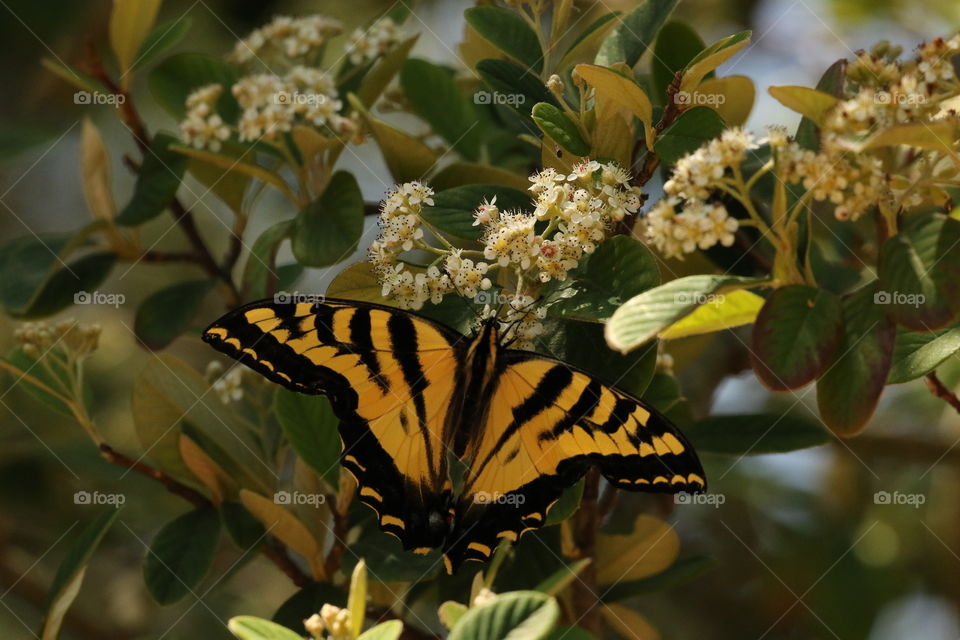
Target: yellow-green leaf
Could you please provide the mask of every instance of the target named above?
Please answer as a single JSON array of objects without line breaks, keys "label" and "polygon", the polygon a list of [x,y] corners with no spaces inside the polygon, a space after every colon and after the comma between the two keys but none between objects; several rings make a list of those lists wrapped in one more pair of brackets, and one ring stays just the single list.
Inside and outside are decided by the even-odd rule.
[{"label": "yellow-green leaf", "polygon": [[170,145],[170,149],[193,159],[203,161],[230,172],[236,172],[260,180],[277,188],[293,202],[297,203],[297,197],[286,183],[277,173],[230,155],[225,155],[209,151],[181,145]]},{"label": "yellow-green leaf", "polygon": [[448,165],[434,175],[430,181],[431,187],[438,192],[465,185],[480,184],[489,184],[500,185],[526,191],[530,184],[526,175],[520,175],[502,168],[466,162],[455,162]]},{"label": "yellow-green leaf", "polygon": [[734,54],[745,46],[750,41],[751,31],[747,30],[732,35],[720,40],[708,47],[694,58],[683,73],[680,90],[691,93],[698,87],[705,76],[731,58]]},{"label": "yellow-green leaf", "polygon": [[134,64],[139,50],[143,42],[150,33],[160,7],[161,0],[114,0],[113,10],[111,15],[109,29],[110,41],[121,72],[120,81],[122,87],[127,88],[131,76],[128,72]]},{"label": "yellow-green leaf", "polygon": [[305,558],[309,564],[313,577],[319,581],[326,581],[326,576],[321,549],[317,540],[297,517],[272,500],[246,489],[240,491],[241,502],[254,517],[261,522],[269,534],[274,536],[292,550]]},{"label": "yellow-green leaf", "polygon": [[663,571],[673,563],[679,552],[679,538],[674,529],[667,523],[653,516],[641,515],[636,519],[631,533],[624,535],[601,534],[598,541],[597,578],[599,584],[610,585],[626,581],[638,580]]},{"label": "yellow-green leaf", "polygon": [[608,68],[587,64],[579,64],[575,69],[577,74],[589,84],[594,87],[596,92],[613,101],[631,112],[643,123],[649,147],[653,139],[652,126],[653,114],[651,101],[639,84],[631,78]]},{"label": "yellow-green leaf", "polygon": [[382,286],[378,280],[370,262],[364,261],[352,264],[341,271],[328,286],[327,295],[331,297],[384,304],[390,304],[381,294]]},{"label": "yellow-green leaf", "polygon": [[698,307],[695,311],[669,327],[660,334],[661,338],[669,340],[695,335],[719,331],[729,328],[752,323],[764,304],[764,298],[746,290],[736,290],[729,293],[709,296],[706,302]]},{"label": "yellow-green leaf", "polygon": [[393,179],[399,183],[422,179],[431,169],[437,160],[436,154],[422,141],[372,116],[364,107],[356,96],[350,95],[349,99],[351,104],[360,114],[370,129],[379,147]]},{"label": "yellow-green leaf", "polygon": [[184,434],[180,434],[179,443],[179,449],[182,460],[193,475],[209,490],[212,502],[216,505],[222,504],[225,497],[225,485],[235,485],[219,465],[195,442]]},{"label": "yellow-green leaf", "polygon": [[755,101],[755,87],[753,81],[745,76],[734,75],[718,78],[711,78],[702,82],[697,89],[692,99],[692,104],[707,106],[716,110],[728,126],[739,126],[744,124],[749,116]]},{"label": "yellow-green leaf", "polygon": [[952,122],[942,121],[944,122],[922,123],[898,125],[888,128],[871,137],[860,149],[864,151],[890,146],[902,145],[942,152],[951,155],[955,153],[952,146],[955,133],[955,126]]},{"label": "yellow-green leaf", "polygon": [[600,607],[601,614],[607,623],[614,629],[626,640],[660,640],[660,635],[644,616],[627,606],[619,604],[605,604]]},{"label": "yellow-green leaf", "polygon": [[768,89],[769,93],[782,104],[790,109],[803,115],[819,126],[823,124],[823,120],[827,112],[836,105],[839,100],[836,96],[809,87],[797,86],[775,86]]},{"label": "yellow-green leaf", "polygon": [[389,84],[401,69],[411,50],[419,38],[419,34],[416,34],[396,46],[377,63],[364,77],[356,93],[361,102],[369,108],[374,104]]},{"label": "yellow-green leaf", "polygon": [[367,593],[368,576],[365,562],[362,558],[356,565],[353,570],[350,584],[348,600],[348,608],[351,618],[351,630],[353,638],[357,638],[361,633],[365,617]]},{"label": "yellow-green leaf", "polygon": [[81,169],[83,181],[83,188],[88,208],[95,219],[108,220],[114,220],[116,213],[116,205],[113,197],[111,185],[111,169],[109,155],[105,144],[97,128],[89,118],[84,118],[82,128],[81,155]]}]

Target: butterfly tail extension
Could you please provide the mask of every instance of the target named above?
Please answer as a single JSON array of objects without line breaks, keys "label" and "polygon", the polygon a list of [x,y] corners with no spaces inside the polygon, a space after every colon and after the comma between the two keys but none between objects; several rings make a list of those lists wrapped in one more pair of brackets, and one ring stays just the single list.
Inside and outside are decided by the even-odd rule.
[{"label": "butterfly tail extension", "polygon": [[404,549],[421,555],[441,546],[448,531],[447,521],[451,502],[451,492],[448,485],[439,491],[426,484],[413,482],[402,474],[391,457],[374,437],[365,421],[357,419],[347,419],[340,422],[340,432],[343,445],[341,463],[354,477],[358,484],[358,498],[375,512],[380,529],[398,538]]},{"label": "butterfly tail extension", "polygon": [[584,467],[575,463],[567,465],[557,475],[543,475],[515,490],[505,493],[492,493],[480,491],[460,497],[455,508],[455,525],[444,546],[444,560],[448,573],[455,573],[465,561],[487,562],[504,539],[514,543],[527,532],[540,528],[545,524],[549,510],[567,488],[575,484],[585,471]]}]

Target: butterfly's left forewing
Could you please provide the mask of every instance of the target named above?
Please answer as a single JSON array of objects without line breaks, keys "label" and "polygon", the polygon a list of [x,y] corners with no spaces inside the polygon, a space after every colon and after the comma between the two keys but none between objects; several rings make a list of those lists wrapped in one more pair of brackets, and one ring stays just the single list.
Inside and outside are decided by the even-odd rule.
[{"label": "butterfly's left forewing", "polygon": [[558,360],[520,351],[505,351],[481,435],[468,453],[472,463],[456,508],[455,527],[444,548],[449,571],[468,559],[487,560],[502,538],[514,540],[527,531],[544,525],[549,507],[594,464],[615,487],[636,491],[695,492],[705,489],[704,473],[695,453],[675,427],[651,406]]},{"label": "butterfly's left forewing", "polygon": [[443,430],[462,368],[461,336],[446,327],[396,309],[348,301],[328,300],[315,303],[256,302],[231,312],[210,326],[203,335],[208,343],[274,381],[298,392],[327,394],[340,421],[340,434],[343,442],[342,463],[358,480],[360,499],[376,510],[381,529],[400,538],[405,548],[423,552],[440,545],[444,537],[450,498]]}]

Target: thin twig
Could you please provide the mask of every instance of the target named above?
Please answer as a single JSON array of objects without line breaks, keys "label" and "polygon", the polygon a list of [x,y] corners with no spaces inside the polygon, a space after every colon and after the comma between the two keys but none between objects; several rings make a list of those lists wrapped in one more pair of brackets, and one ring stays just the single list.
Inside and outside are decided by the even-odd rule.
[{"label": "thin twig", "polygon": [[953,392],[946,387],[938,377],[936,371],[932,371],[926,375],[925,381],[928,388],[933,395],[942,399],[955,409],[960,414],[960,398]]},{"label": "thin twig", "polygon": [[100,454],[106,461],[144,475],[160,483],[170,492],[184,499],[198,508],[208,508],[214,505],[204,494],[180,482],[163,472],[142,462],[117,451],[104,442],[100,447]]},{"label": "thin twig", "polygon": [[[150,136],[130,94],[119,86],[107,73],[92,38],[87,43],[87,71],[105,86],[109,91],[123,99],[118,101],[118,114],[132,136],[141,154],[145,157],[152,152],[150,148]],[[212,276],[223,281],[227,289],[227,302],[229,306],[239,305],[243,299],[233,280],[231,272],[233,264],[225,264],[225,269],[219,265],[200,235],[192,213],[176,196],[171,203],[170,210],[176,222],[186,236],[197,256],[197,262]],[[131,166],[131,162],[126,163]]]},{"label": "thin twig", "polygon": [[[596,541],[600,523],[600,516],[598,505],[600,475],[598,468],[591,468],[585,476],[584,489],[580,507],[576,513],[573,528],[574,543],[581,558],[596,559]],[[579,575],[579,579],[573,583],[573,605],[575,610],[584,613],[577,625],[599,638],[600,619],[597,607],[597,586],[596,561],[587,565]]]},{"label": "thin twig", "polygon": [[[167,474],[151,466],[117,451],[105,443],[100,445],[101,456],[108,462],[123,467],[141,474],[161,484],[170,492],[182,498],[197,508],[213,508],[214,504],[204,495],[198,491],[178,481]],[[297,586],[301,588],[312,584],[313,580],[302,571],[292,560],[285,545],[273,538],[269,538],[260,548],[261,552],[279,568]]]}]

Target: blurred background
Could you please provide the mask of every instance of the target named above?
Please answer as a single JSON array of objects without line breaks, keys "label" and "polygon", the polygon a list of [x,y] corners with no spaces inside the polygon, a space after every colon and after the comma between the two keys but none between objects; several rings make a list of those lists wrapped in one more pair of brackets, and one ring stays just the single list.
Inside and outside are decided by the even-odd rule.
[{"label": "blurred background", "polygon": [[[865,436],[785,455],[705,459],[716,503],[685,506],[669,516],[680,532],[683,552],[711,555],[717,566],[692,582],[633,602],[665,638],[729,638],[956,639],[960,631],[960,416],[917,381],[888,388]],[[79,428],[2,377],[0,392],[0,638],[30,638],[42,615],[44,597],[71,533],[90,517],[90,507],[74,504],[75,491],[98,491],[129,496],[122,518],[98,552],[66,627],[66,638],[227,638],[223,620],[240,613],[269,616],[295,588],[273,567],[259,559],[231,570],[216,588],[164,609],[153,604],[144,588],[140,569],[145,544],[162,524],[185,508],[158,485],[103,462]],[[39,65],[43,56],[79,63],[89,41],[105,43],[110,1],[0,0],[0,63],[4,85],[0,114],[0,234],[3,238],[77,228],[87,217],[79,169],[80,117],[92,113],[112,151],[115,194],[120,203],[129,196],[134,182],[120,160],[134,145],[105,105],[94,110],[73,104],[73,89]],[[699,0],[681,3],[676,17],[693,24],[707,43],[747,27],[754,30],[753,42],[720,71],[751,76],[757,85],[758,97],[749,125],[759,133],[767,123],[795,127],[799,118],[765,93],[770,84],[814,85],[827,65],[885,38],[909,50],[922,40],[954,33],[960,24],[960,4],[928,0]],[[134,269],[119,268],[100,289],[125,295],[120,307],[76,307],[68,315],[104,326],[100,349],[88,368],[98,423],[115,449],[137,451],[130,425],[130,383],[151,356],[137,345],[130,327],[138,301],[192,268],[140,265]],[[685,393],[697,415],[791,410],[816,420],[814,389],[774,396],[763,389],[746,368],[745,334],[729,332],[671,345]],[[276,14],[325,13],[343,21],[347,33],[393,4],[379,1],[166,0],[160,21],[188,14],[193,28],[179,49],[222,55],[241,37]],[[463,30],[464,0],[423,1],[404,29],[423,32],[413,55],[452,65]],[[368,200],[380,200],[389,177],[378,152],[371,145],[344,159],[344,167],[355,172]],[[216,251],[226,248],[226,215],[213,200],[196,205],[202,232]],[[143,115],[152,130],[175,130],[175,123],[150,100],[145,86],[134,86]],[[249,231],[249,237],[292,213],[281,199],[263,201]],[[170,350],[202,371],[210,357],[194,336],[176,342]],[[177,249],[184,240],[160,218],[144,230],[160,249]],[[331,273],[310,269],[297,288],[320,292],[339,266]],[[952,389],[960,382],[960,364],[953,358],[940,367],[940,378]],[[0,316],[0,348],[10,349],[16,322]],[[913,504],[885,504],[876,492],[914,496]],[[620,501],[620,513],[651,506],[632,495]],[[222,575],[237,558],[221,557],[211,575]],[[605,7],[630,9],[632,0],[602,0]]]}]

